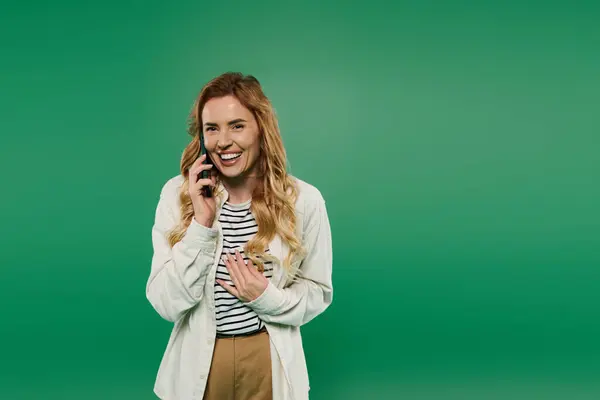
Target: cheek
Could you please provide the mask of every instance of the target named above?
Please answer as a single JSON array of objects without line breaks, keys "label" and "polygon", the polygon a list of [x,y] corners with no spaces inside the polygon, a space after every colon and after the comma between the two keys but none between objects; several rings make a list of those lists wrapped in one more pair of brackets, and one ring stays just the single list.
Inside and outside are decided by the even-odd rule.
[{"label": "cheek", "polygon": [[256,162],[260,156],[260,144],[258,143],[252,143],[248,148],[247,155],[248,153],[248,162],[252,164]]},{"label": "cheek", "polygon": [[204,143],[207,151],[212,152],[213,152],[216,150],[216,146],[217,140],[213,137],[209,136],[205,136],[204,139]]},{"label": "cheek", "polygon": [[254,154],[257,155],[260,151],[260,142],[261,141],[257,140],[252,144],[252,149]]},{"label": "cheek", "polygon": [[244,134],[239,136],[235,142],[252,157],[255,157],[258,152],[260,148],[260,141],[258,136],[256,133],[244,132]]},{"label": "cheek", "polygon": [[251,139],[249,145],[253,153],[258,154],[258,153],[260,150],[260,138],[258,134],[255,134]]}]

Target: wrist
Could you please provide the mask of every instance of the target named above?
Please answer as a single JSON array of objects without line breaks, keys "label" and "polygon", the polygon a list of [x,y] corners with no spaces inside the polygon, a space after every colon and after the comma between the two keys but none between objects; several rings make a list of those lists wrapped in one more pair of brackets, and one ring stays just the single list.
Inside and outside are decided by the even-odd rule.
[{"label": "wrist", "polygon": [[197,223],[204,226],[204,227],[211,228],[212,226],[211,220],[205,217],[194,216],[193,218],[194,218]]},{"label": "wrist", "polygon": [[191,241],[195,241],[199,240],[212,242],[214,238],[218,237],[218,230],[209,226],[202,224],[197,221],[196,217],[193,217],[185,235],[184,240]]},{"label": "wrist", "polygon": [[250,307],[259,314],[271,315],[275,315],[278,310],[285,299],[285,295],[283,291],[275,286],[271,281],[269,281],[264,291],[255,299],[244,304]]}]

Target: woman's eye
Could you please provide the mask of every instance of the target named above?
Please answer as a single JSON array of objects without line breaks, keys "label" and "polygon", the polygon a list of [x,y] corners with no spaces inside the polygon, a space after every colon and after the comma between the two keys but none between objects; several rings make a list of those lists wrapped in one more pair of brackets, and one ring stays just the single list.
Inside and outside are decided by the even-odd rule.
[{"label": "woman's eye", "polygon": [[245,126],[241,124],[236,124],[238,125],[234,125],[234,129],[241,129]]},{"label": "woman's eye", "polygon": [[214,127],[207,127],[205,131],[208,132],[210,132],[216,130],[216,128]]}]

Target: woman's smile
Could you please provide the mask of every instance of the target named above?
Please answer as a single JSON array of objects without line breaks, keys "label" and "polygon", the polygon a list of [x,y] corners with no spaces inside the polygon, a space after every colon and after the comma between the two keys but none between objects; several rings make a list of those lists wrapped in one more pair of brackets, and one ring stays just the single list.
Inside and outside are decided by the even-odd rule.
[{"label": "woman's smile", "polygon": [[219,158],[222,165],[228,167],[228,166],[232,166],[237,163],[240,159],[242,154],[242,152],[222,152],[224,153],[219,153]]}]

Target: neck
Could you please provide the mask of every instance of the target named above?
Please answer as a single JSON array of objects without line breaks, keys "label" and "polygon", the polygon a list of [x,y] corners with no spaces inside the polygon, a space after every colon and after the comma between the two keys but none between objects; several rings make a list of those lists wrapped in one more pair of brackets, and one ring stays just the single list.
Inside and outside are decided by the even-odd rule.
[{"label": "neck", "polygon": [[233,204],[237,204],[245,202],[251,199],[253,191],[258,181],[257,177],[245,176],[247,177],[230,178],[223,178],[222,181],[223,185],[228,193],[228,199],[227,201]]}]

